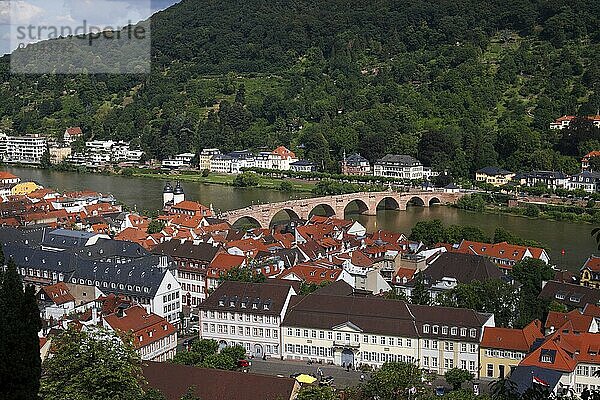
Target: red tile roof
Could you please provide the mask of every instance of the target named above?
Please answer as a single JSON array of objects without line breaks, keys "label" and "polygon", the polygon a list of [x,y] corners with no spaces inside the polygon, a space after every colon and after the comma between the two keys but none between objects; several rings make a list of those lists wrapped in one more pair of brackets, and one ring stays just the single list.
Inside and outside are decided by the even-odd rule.
[{"label": "red tile roof", "polygon": [[496,259],[507,260],[515,262],[521,261],[529,251],[533,258],[540,258],[545,249],[541,248],[513,245],[506,242],[502,242],[493,244],[487,243],[463,240],[459,245],[455,252],[482,255]]},{"label": "red tile roof", "polygon": [[584,307],[583,314],[585,315],[594,316],[592,317],[600,318],[600,306],[599,306],[592,304],[586,304],[585,309]]},{"label": "red tile roof", "polygon": [[544,327],[548,329],[560,330],[565,324],[570,323],[571,330],[572,329],[579,332],[588,332],[591,324],[595,318],[591,316],[582,314],[579,310],[572,310],[571,312],[565,313],[550,311],[547,317]]},{"label": "red tile roof", "polygon": [[285,270],[279,277],[281,279],[293,279],[294,276],[300,280],[309,283],[321,284],[323,282],[332,282],[338,279],[343,270],[341,269],[334,269],[308,264],[299,264]]},{"label": "red tile roof", "polygon": [[80,127],[70,127],[72,128],[67,128],[66,131],[67,134],[73,136],[81,135],[82,133],[82,131]]},{"label": "red tile roof", "polygon": [[586,260],[586,261],[582,268],[583,269],[589,269],[594,272],[600,272],[600,257],[592,255]]},{"label": "red tile roof", "polygon": [[74,302],[75,300],[68,287],[64,282],[60,282],[55,284],[41,287],[42,289],[49,300],[53,301],[56,305],[60,305],[64,304],[68,302]]},{"label": "red tile roof", "polygon": [[147,312],[143,307],[136,305],[123,311],[122,317],[115,313],[111,314],[104,317],[104,321],[116,331],[125,332],[132,332],[134,335],[134,346],[137,348],[143,347],[160,340],[175,333],[176,331],[175,327],[163,318],[155,314]]},{"label": "red tile roof", "polygon": [[225,269],[230,269],[234,267],[238,267],[244,264],[246,257],[243,256],[233,255],[226,253],[219,253],[212,261],[210,264],[210,268]]},{"label": "red tile roof", "polygon": [[17,176],[9,172],[5,171],[0,171],[0,180],[10,180],[18,178]]},{"label": "red tile roof", "polygon": [[284,146],[280,146],[275,149],[274,149],[272,153],[278,155],[283,159],[290,157],[288,158],[296,158],[295,153],[294,153],[285,147]]},{"label": "red tile roof", "polygon": [[198,214],[205,216],[211,216],[212,214],[209,208],[205,206],[198,202],[190,201],[186,200],[172,206],[170,210],[177,210],[192,211]]},{"label": "red tile roof", "polygon": [[535,340],[540,339],[544,337],[541,331],[541,323],[539,320],[535,320],[522,329],[515,329],[495,327],[485,327],[481,345],[484,348],[488,348],[510,350],[519,351],[527,353],[530,349]]}]

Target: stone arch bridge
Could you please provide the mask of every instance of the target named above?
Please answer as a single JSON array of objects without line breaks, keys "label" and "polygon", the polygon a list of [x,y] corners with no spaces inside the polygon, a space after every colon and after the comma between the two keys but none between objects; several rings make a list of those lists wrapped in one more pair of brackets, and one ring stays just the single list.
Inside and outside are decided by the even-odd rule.
[{"label": "stone arch bridge", "polygon": [[378,207],[382,204],[386,209],[405,210],[409,203],[426,207],[436,204],[453,204],[466,193],[452,193],[427,191],[411,192],[400,192],[386,191],[384,192],[364,192],[311,198],[290,200],[282,202],[252,205],[245,208],[223,212],[220,217],[233,224],[244,218],[255,221],[262,227],[269,227],[275,215],[282,211],[286,212],[291,219],[309,219],[314,210],[320,206],[324,209],[327,216],[334,216],[338,218],[343,218],[347,207],[351,204],[356,204],[359,213],[366,215],[376,215]]}]

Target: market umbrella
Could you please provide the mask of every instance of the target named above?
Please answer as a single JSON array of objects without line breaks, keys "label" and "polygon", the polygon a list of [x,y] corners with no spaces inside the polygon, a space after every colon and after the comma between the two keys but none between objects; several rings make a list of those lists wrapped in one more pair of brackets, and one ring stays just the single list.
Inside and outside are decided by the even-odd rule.
[{"label": "market umbrella", "polygon": [[300,383],[312,384],[313,383],[318,380],[317,379],[317,378],[307,374],[301,374],[296,377],[296,380]]}]

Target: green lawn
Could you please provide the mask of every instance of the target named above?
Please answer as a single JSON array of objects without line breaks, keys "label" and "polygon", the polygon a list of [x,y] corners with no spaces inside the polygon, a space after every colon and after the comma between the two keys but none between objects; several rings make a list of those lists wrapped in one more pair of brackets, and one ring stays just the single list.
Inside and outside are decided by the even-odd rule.
[{"label": "green lawn", "polygon": [[[236,175],[231,175],[211,173],[208,177],[203,177],[201,173],[193,174],[181,174],[173,175],[152,173],[145,171],[135,171],[133,176],[139,177],[160,178],[158,179],[175,178],[183,182],[198,182],[210,184],[232,185]],[[259,176],[259,188],[278,190],[283,179],[274,178]],[[314,183],[301,180],[291,179],[286,179],[293,185],[293,191],[300,192],[310,192],[316,184]]]}]

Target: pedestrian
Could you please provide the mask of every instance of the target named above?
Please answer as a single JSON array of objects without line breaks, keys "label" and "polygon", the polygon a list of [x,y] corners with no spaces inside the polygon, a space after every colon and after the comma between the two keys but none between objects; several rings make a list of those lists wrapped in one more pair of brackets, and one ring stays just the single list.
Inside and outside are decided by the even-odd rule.
[{"label": "pedestrian", "polygon": [[348,373],[350,369],[350,365],[351,365],[349,362],[347,365],[346,363],[346,370]]},{"label": "pedestrian", "polygon": [[363,382],[365,378],[364,373],[361,373],[360,377],[360,381]]}]

